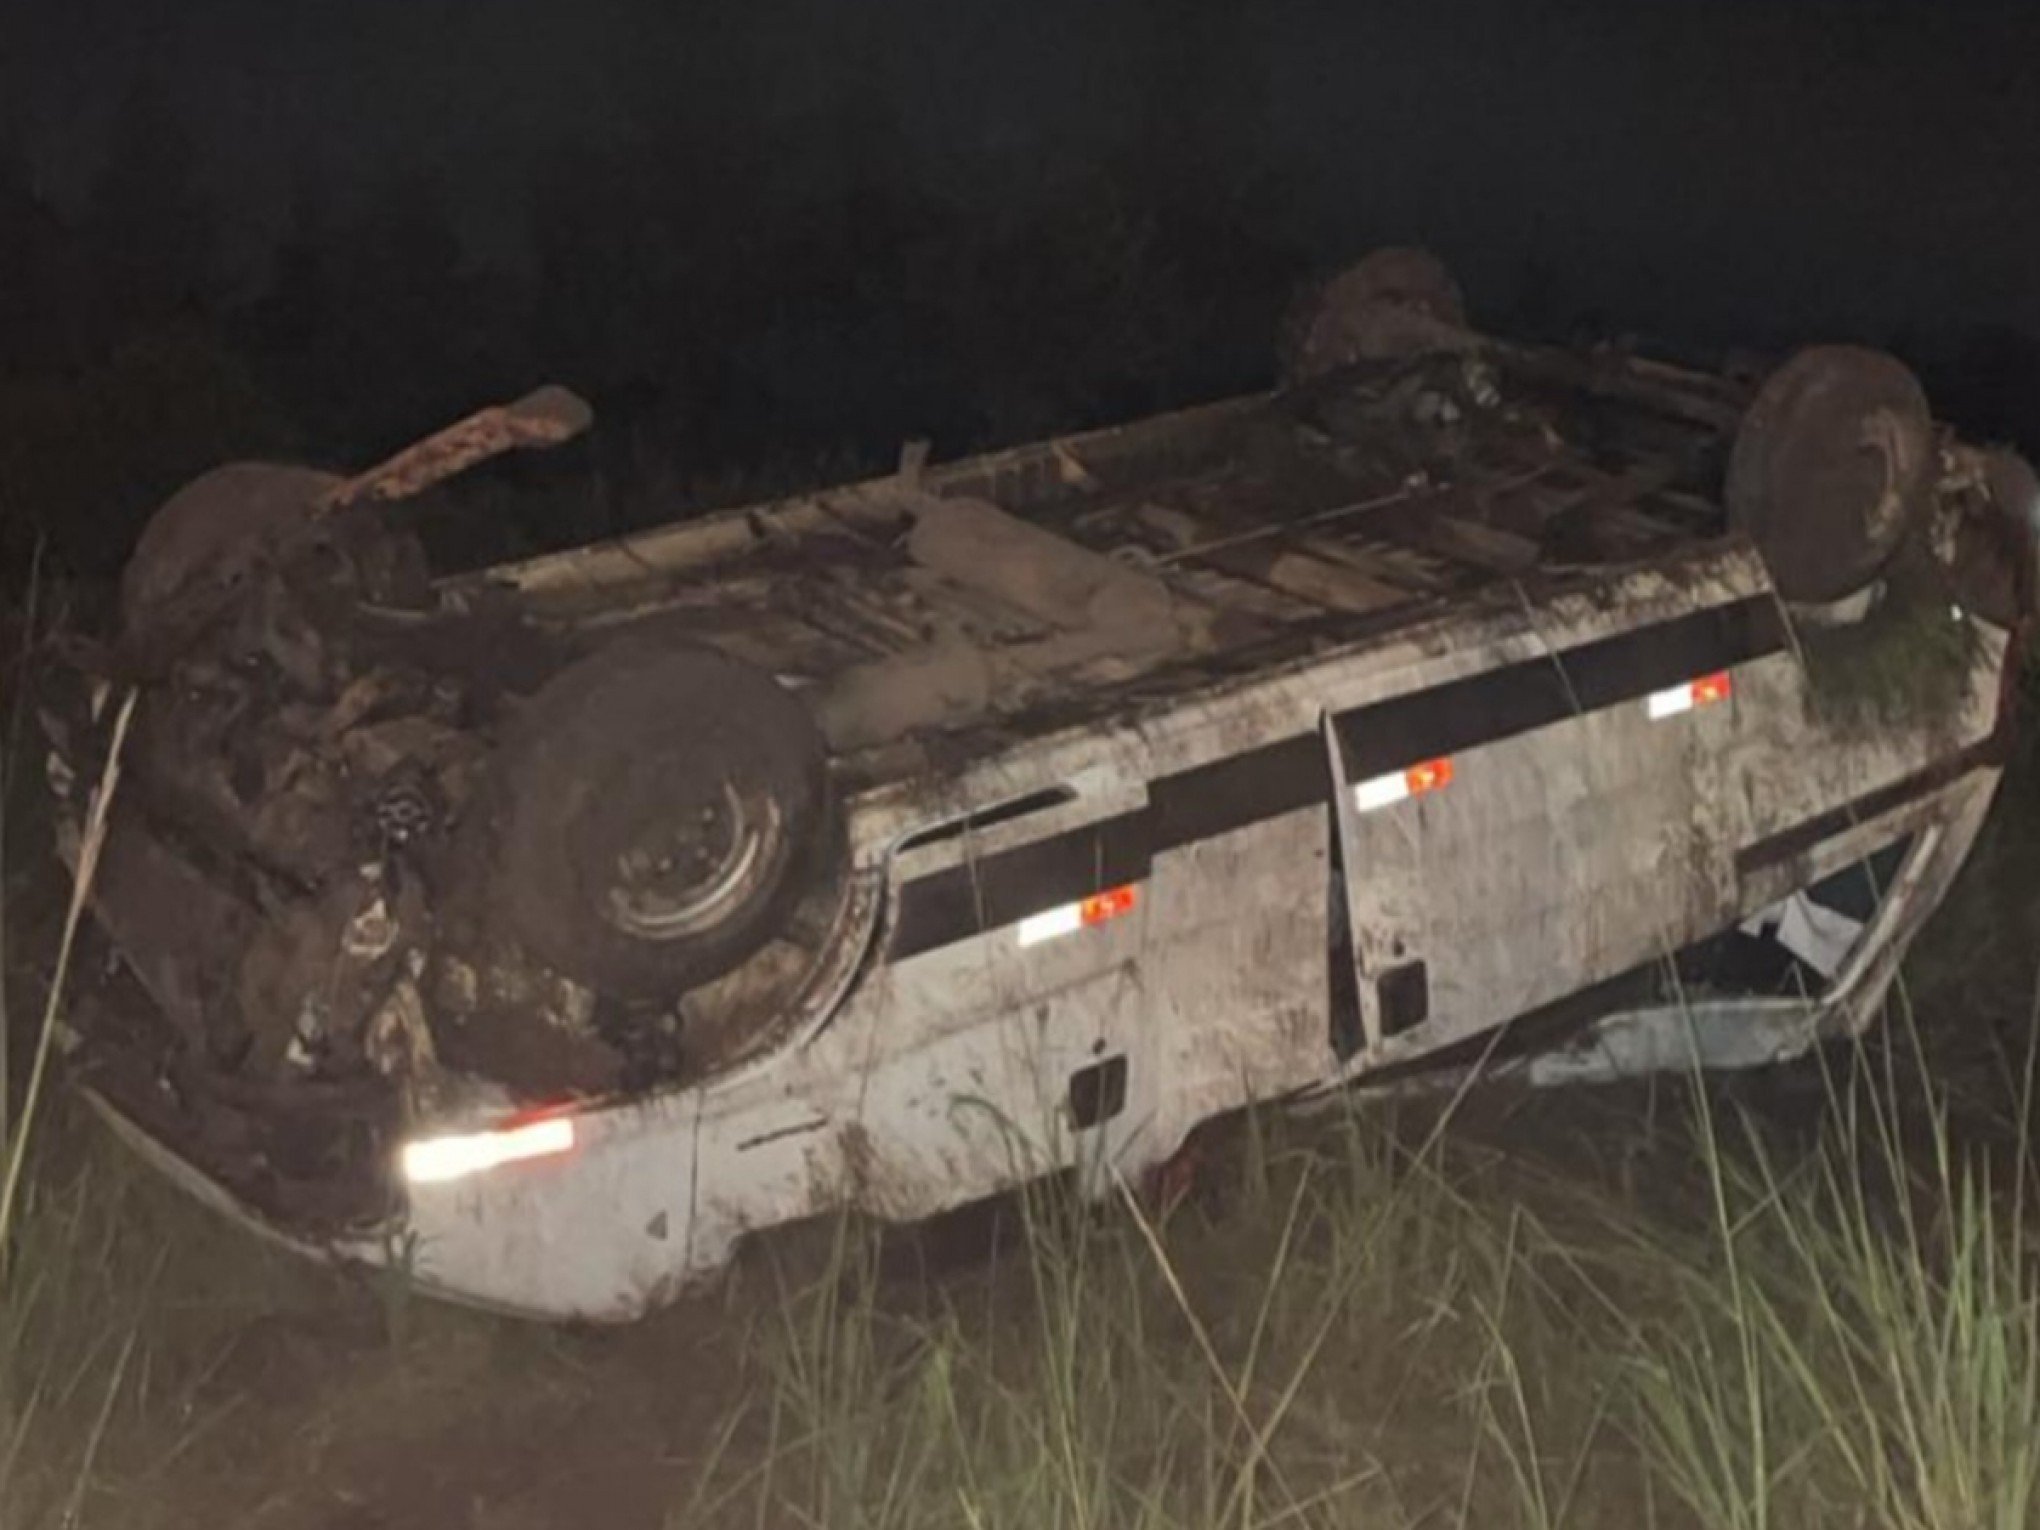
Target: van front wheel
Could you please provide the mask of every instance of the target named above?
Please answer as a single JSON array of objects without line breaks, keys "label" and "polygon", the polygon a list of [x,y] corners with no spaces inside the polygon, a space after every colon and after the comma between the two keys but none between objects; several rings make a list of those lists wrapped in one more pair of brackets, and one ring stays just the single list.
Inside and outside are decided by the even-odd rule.
[{"label": "van front wheel", "polygon": [[513,931],[542,961],[591,987],[624,997],[668,997],[723,974],[764,944],[833,848],[823,745],[805,706],[768,674],[705,647],[628,646],[604,651],[561,672],[530,701],[510,731],[500,760],[504,818],[498,853],[499,897]]}]

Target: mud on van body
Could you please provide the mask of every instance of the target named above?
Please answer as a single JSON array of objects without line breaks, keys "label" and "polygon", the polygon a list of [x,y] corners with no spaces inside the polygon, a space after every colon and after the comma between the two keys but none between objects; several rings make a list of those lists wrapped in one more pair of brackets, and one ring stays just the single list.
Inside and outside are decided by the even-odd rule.
[{"label": "mud on van body", "polygon": [[[1436,263],[1390,251],[1336,280],[1298,320],[1279,391],[938,467],[910,450],[896,475],[457,578],[424,569],[406,502],[489,451],[561,439],[584,417],[557,393],[481,415],[355,479],[251,464],[216,470],[165,505],[129,568],[119,637],[78,659],[97,689],[46,717],[74,860],[92,783],[132,696],[92,911],[120,961],[76,1006],[74,1075],[124,1136],[202,1198],[306,1252],[403,1266],[427,1290],[536,1316],[628,1319],[721,1268],[747,1232],[840,1207],[913,1220],[1066,1167],[1094,1186],[1138,1180],[1216,1114],[1475,1067],[1557,1082],[1665,1066],[1759,1064],[1861,1027],[1962,860],[1995,788],[2006,732],[2007,668],[2030,597],[2031,473],[1934,425],[1909,374],[1875,353],[1820,347],[1751,385],[1624,354],[1579,355],[1474,335]],[[1832,684],[1897,655],[1908,678],[1895,692]]]}]

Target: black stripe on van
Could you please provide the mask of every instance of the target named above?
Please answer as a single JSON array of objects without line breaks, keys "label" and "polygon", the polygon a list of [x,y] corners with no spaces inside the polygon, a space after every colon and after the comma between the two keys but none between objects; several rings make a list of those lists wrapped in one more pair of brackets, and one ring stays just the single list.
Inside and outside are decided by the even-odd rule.
[{"label": "black stripe on van", "polygon": [[[889,955],[895,960],[923,953],[1148,875],[1153,856],[1326,801],[1330,783],[1321,738],[1308,732],[1153,780],[1145,807],[908,881],[903,886]],[[1352,778],[1368,778],[1521,734],[1776,652],[1785,645],[1782,618],[1772,597],[1762,596],[1706,610],[1344,712],[1334,717]]]}]

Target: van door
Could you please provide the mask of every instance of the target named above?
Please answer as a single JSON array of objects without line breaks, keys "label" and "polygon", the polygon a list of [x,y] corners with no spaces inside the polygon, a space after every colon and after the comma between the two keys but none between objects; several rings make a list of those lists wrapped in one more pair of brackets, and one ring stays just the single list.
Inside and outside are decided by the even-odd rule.
[{"label": "van door", "polygon": [[1736,676],[1776,645],[1756,603],[1738,601],[1344,713],[1328,728],[1327,747],[1346,786],[1342,852],[1361,1007],[1360,1044],[1370,1065],[1442,1047],[1672,953],[1735,919],[1739,813],[1724,772],[1738,729]]}]

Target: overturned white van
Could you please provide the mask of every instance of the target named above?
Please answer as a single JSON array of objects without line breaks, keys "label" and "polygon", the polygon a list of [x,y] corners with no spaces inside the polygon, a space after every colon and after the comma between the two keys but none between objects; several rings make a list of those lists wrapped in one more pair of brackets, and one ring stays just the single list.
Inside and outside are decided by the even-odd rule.
[{"label": "overturned white van", "polygon": [[536,1316],[627,1320],[720,1269],[747,1232],[838,1208],[913,1220],[1060,1170],[1136,1183],[1202,1122],[1241,1107],[1479,1067],[1566,1081],[1651,1067],[1764,1063],[1863,1025],[1977,834],[2006,750],[2015,636],[2030,605],[2034,480],[2017,459],[1956,442],[1896,361],[1843,346],[1801,352],[1756,387],[1624,353],[1577,354],[1475,335],[1435,262],[1388,251],[1331,284],[1301,325],[1281,390],[951,464],[738,510],[479,574],[433,580],[406,529],[413,494],[487,452],[571,434],[578,410],[556,393],[484,414],[357,478],[246,464],[216,471],[166,505],[129,569],[119,640],[80,656],[98,700],[47,717],[75,831],[125,696],[135,697],[92,909],[119,962],[75,1006],[72,1072],[124,1135],[200,1196],[309,1253],[400,1265],[427,1291]]}]

